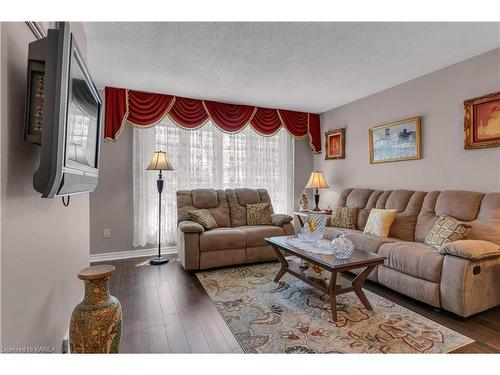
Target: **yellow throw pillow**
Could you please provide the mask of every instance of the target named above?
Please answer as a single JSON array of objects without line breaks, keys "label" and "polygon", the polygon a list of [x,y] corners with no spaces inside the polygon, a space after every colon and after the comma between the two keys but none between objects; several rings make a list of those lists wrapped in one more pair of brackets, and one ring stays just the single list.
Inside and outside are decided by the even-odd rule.
[{"label": "yellow throw pillow", "polygon": [[395,209],[371,209],[369,216],[364,229],[363,233],[376,235],[383,237],[388,237],[390,230],[391,226],[396,218],[397,210]]}]

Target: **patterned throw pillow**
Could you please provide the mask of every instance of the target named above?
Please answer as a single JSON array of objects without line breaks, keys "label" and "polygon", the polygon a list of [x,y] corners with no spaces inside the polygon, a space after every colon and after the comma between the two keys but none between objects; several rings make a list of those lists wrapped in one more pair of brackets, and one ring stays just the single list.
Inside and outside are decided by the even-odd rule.
[{"label": "patterned throw pillow", "polygon": [[196,210],[188,211],[188,214],[191,219],[192,220],[198,223],[204,227],[207,230],[213,229],[218,227],[217,223],[213,217],[208,210],[204,209],[198,209]]},{"label": "patterned throw pillow", "polygon": [[431,230],[427,235],[424,242],[427,244],[432,246],[438,250],[446,243],[460,240],[466,237],[471,230],[471,226],[465,224],[461,222],[450,216],[441,216],[435,223]]},{"label": "patterned throw pillow", "polygon": [[330,225],[335,227],[351,229],[356,229],[357,219],[359,209],[356,207],[352,208],[348,207],[336,207],[333,211]]},{"label": "patterned throw pillow", "polygon": [[377,235],[383,237],[388,237],[390,230],[390,228],[396,217],[398,211],[395,209],[371,209],[369,216],[364,229],[363,233]]},{"label": "patterned throw pillow", "polygon": [[247,204],[247,225],[272,225],[271,214],[271,208],[269,203],[261,203],[257,204]]}]

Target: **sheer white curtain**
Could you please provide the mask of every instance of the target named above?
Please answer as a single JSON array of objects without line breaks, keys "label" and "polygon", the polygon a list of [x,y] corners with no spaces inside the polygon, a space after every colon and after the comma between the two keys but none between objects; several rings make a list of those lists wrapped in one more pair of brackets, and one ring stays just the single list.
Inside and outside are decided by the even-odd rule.
[{"label": "sheer white curtain", "polygon": [[294,141],[284,128],[272,137],[264,137],[254,131],[251,126],[247,126],[239,133],[228,134],[223,132],[210,122],[195,130],[185,130],[174,125],[167,116],[159,125],[146,129],[134,129],[133,142],[133,188],[134,210],[134,246],[144,246],[148,244],[157,244],[158,210],[158,194],[156,184],[158,172],[145,169],[155,150],[166,151],[175,170],[164,172],[164,189],[162,197],[162,244],[175,244],[177,223],[176,191],[185,189],[210,188],[220,189],[246,187],[251,188],[266,188],[270,194],[275,212],[280,213],[291,213],[293,209],[293,177]]}]

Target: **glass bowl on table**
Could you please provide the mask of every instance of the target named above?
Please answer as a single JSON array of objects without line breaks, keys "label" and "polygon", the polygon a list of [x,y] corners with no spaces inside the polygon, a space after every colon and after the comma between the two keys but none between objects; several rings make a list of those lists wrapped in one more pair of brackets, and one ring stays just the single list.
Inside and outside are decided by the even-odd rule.
[{"label": "glass bowl on table", "polygon": [[345,234],[341,234],[331,242],[331,246],[335,255],[337,259],[345,259],[349,258],[352,254],[354,250],[354,246],[352,242],[352,241],[345,237]]}]

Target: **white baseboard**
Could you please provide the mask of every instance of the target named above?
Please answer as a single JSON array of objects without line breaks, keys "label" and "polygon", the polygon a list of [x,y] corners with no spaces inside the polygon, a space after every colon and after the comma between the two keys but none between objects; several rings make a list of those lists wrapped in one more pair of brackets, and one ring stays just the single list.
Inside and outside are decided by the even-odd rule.
[{"label": "white baseboard", "polygon": [[[90,254],[90,263],[106,261],[115,260],[135,258],[152,256],[157,254],[158,248],[149,248],[147,249],[133,249],[126,251],[114,252],[95,254]],[[171,246],[167,247],[163,247],[161,250],[162,255],[170,255],[177,254],[177,250],[176,246]]]}]

